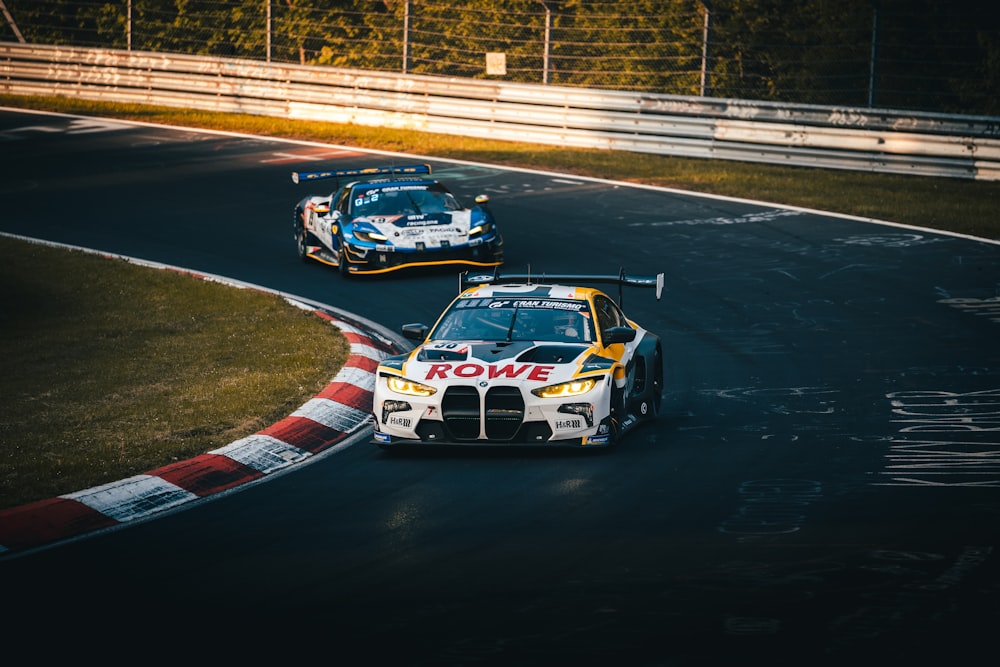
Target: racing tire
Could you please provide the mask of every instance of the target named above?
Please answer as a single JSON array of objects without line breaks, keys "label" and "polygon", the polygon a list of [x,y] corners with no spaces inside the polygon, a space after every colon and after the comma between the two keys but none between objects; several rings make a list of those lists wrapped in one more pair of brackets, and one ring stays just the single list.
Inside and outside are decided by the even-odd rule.
[{"label": "racing tire", "polygon": [[299,216],[300,211],[296,211],[295,239],[298,258],[304,262],[308,261],[307,252],[307,246],[309,242],[309,234],[305,229]]},{"label": "racing tire", "polygon": [[661,350],[658,346],[652,358],[651,369],[648,369],[651,379],[649,395],[649,407],[647,413],[643,416],[647,419],[654,419],[660,414],[662,407],[664,380],[662,354]]},{"label": "racing tire", "polygon": [[346,279],[350,279],[354,276],[348,271],[348,263],[345,250],[342,246],[337,255],[338,259],[338,269],[340,276]]},{"label": "racing tire", "polygon": [[657,415],[662,409],[663,393],[665,390],[665,384],[662,353],[658,348],[655,358],[654,363],[655,374],[654,379],[654,399]]},{"label": "racing tire", "polygon": [[616,387],[612,389],[610,412],[608,419],[609,427],[609,449],[617,447],[622,439],[621,432],[619,425],[623,419],[627,416],[628,412],[625,395],[625,390]]}]

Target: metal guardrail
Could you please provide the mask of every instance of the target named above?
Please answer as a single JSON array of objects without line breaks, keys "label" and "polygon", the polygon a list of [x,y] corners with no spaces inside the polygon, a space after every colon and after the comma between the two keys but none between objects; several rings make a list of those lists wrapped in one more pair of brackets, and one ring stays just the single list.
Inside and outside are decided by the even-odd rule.
[{"label": "metal guardrail", "polygon": [[623,92],[281,64],[239,59],[103,49],[93,49],[0,42],[0,93],[68,97],[418,130],[446,134],[545,144],[834,169],[1000,181],[1000,117],[946,115],[895,110],[815,106]]}]

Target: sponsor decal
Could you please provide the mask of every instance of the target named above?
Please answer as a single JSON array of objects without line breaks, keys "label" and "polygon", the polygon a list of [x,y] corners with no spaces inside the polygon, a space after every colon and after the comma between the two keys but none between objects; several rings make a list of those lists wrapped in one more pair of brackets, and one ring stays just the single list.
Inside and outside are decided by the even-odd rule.
[{"label": "sponsor decal", "polygon": [[378,431],[374,431],[374,439],[380,442],[388,443],[391,442],[391,437],[387,434]]},{"label": "sponsor decal", "polygon": [[[380,187],[379,190],[384,193],[404,191],[422,191],[427,189],[427,186],[422,184],[410,184],[406,185],[385,185]],[[372,190],[367,191],[372,193]]]},{"label": "sponsor decal", "polygon": [[517,308],[551,310],[577,312],[589,317],[588,307],[586,301],[576,301],[537,299],[514,299],[482,297],[476,292],[461,295],[461,300],[455,304],[455,308],[487,308],[491,309],[504,308]]},{"label": "sponsor decal", "polygon": [[609,441],[609,435],[596,435],[594,436],[586,436],[582,438],[582,445],[603,444],[607,444]]},{"label": "sponsor decal", "polygon": [[483,298],[479,298],[474,294],[470,294],[462,297],[462,300],[455,304],[455,309],[466,308],[488,307],[491,299]]},{"label": "sponsor decal", "polygon": [[404,231],[404,235],[408,237],[425,237],[429,238],[461,236],[462,232],[458,229],[453,229],[450,227],[421,227],[417,228],[411,228]]},{"label": "sponsor decal", "polygon": [[503,365],[472,363],[438,363],[430,365],[424,379],[429,380],[456,378],[476,378],[485,376],[490,379],[499,378],[520,378],[528,380],[541,382],[548,381],[549,375],[556,367],[555,365],[517,364],[512,363]]},{"label": "sponsor decal", "polygon": [[409,417],[401,416],[393,414],[389,416],[386,421],[387,425],[410,429],[413,420]]},{"label": "sponsor decal", "polygon": [[555,430],[575,430],[581,428],[582,424],[582,420],[578,419],[557,419],[554,423]]},{"label": "sponsor decal", "polygon": [[587,305],[583,302],[558,301],[552,300],[528,299],[497,299],[489,303],[488,308],[523,308],[577,312],[584,310]]}]

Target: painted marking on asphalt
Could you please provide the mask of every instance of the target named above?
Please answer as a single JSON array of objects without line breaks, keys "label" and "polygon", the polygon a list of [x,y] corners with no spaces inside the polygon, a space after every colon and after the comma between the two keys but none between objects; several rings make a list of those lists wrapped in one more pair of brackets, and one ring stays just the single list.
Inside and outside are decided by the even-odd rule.
[{"label": "painted marking on asphalt", "polygon": [[321,150],[317,151],[299,152],[294,153],[280,152],[270,153],[275,157],[261,159],[259,163],[268,164],[278,164],[309,161],[321,161],[341,157],[362,155],[358,152],[349,150]]},{"label": "painted marking on asphalt", "polygon": [[897,434],[890,440],[879,482],[874,482],[875,486],[944,487],[985,487],[1000,488],[1000,388],[973,392],[957,392],[936,390],[895,392],[887,394],[892,414],[890,422],[897,425]]}]

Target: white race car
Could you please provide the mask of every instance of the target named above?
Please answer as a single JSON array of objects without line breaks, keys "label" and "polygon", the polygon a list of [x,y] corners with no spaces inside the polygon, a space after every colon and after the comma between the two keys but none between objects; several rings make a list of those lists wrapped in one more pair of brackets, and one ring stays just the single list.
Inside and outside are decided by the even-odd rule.
[{"label": "white race car", "polygon": [[602,283],[655,288],[658,301],[663,290],[663,276],[626,276],[623,271],[617,276],[574,275],[534,276],[518,274],[461,276],[461,291],[432,327],[412,323],[401,328],[405,337],[421,341],[413,351],[384,359],[378,366],[373,404],[374,424],[373,443],[385,449],[429,445],[513,445],[603,447],[614,445],[634,426],[658,415],[663,389],[663,357],[661,339],[627,318],[617,301],[595,288],[568,285],[564,283]]},{"label": "white race car", "polygon": [[503,264],[503,242],[485,194],[477,196],[473,207],[467,209],[444,184],[430,178],[430,164],[377,167],[321,172],[293,172],[292,179],[295,184],[333,178],[336,182],[334,192],[323,195],[307,195],[296,204],[293,217],[293,230],[298,255],[304,261],[315,261],[338,268],[343,276],[386,273],[406,269],[456,264],[481,267],[495,267]]}]

